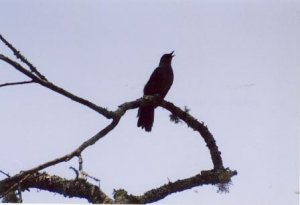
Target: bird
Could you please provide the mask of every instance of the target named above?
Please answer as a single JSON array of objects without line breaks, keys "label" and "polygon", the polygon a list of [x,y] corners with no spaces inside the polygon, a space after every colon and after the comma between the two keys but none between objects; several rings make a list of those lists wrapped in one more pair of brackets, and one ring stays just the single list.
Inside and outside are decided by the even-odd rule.
[{"label": "bird", "polygon": [[[170,53],[164,54],[161,58],[159,64],[159,66],[154,70],[145,86],[143,90],[144,96],[147,95],[158,95],[163,99],[164,99],[172,85],[173,84],[174,76],[171,64],[172,60],[175,55],[173,55],[174,51]],[[151,132],[154,120],[154,111],[156,107],[153,105],[141,105],[138,110],[138,114],[137,115],[138,119],[137,126],[142,128],[143,130],[144,128],[146,132]]]}]

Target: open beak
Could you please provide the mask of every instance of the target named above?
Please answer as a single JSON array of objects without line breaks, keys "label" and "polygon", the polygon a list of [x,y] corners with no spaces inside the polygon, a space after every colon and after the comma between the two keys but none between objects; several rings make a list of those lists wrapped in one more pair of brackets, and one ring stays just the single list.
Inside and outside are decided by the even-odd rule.
[{"label": "open beak", "polygon": [[170,53],[168,54],[171,55],[172,57],[176,56],[172,54],[175,52],[173,51]]}]

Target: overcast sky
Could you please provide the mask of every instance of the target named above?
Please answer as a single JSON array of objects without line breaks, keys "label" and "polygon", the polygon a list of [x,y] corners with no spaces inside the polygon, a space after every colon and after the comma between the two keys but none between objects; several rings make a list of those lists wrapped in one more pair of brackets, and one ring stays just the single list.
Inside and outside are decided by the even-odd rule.
[{"label": "overcast sky", "polygon": [[[213,134],[221,152],[225,166],[238,171],[238,175],[234,177],[228,194],[216,193],[218,187],[210,186],[198,187],[166,197],[158,203],[177,204],[267,205],[298,204],[299,181],[300,83],[300,2],[295,0],[256,0],[134,1],[104,1],[52,0],[26,1],[0,0],[0,33],[18,49],[52,82],[103,107],[114,110],[121,104],[141,97],[144,85],[157,65],[162,54],[176,50],[173,65],[175,79],[166,99],[181,107],[187,106],[194,117],[205,123]],[[100,179],[103,191],[111,195],[113,189],[124,188],[131,194],[137,195],[171,181],[192,176],[203,170],[212,169],[211,159],[202,138],[184,124],[170,123],[167,110],[157,108],[155,114],[155,121],[151,134],[137,128],[136,110],[129,111],[122,119],[116,129],[94,145],[83,152],[84,171]],[[1,138],[0,169],[12,175],[68,153],[106,126],[110,121],[86,108],[38,85],[25,85],[0,88],[0,132]],[[23,193],[23,202],[87,202],[79,199],[66,199],[53,193],[32,191]],[[28,79],[4,63],[0,61],[0,84]],[[78,166],[75,159],[45,171],[71,179],[75,177],[69,166]],[[0,53],[13,57],[12,53],[1,43]]]}]

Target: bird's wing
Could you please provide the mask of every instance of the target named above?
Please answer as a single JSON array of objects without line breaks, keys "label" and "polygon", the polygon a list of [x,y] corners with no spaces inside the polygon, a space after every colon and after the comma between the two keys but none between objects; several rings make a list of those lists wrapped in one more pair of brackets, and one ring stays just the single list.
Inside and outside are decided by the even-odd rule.
[{"label": "bird's wing", "polygon": [[155,69],[151,75],[150,78],[144,88],[144,94],[147,95],[151,95],[158,94],[159,92],[160,87],[163,80],[163,78],[162,69],[159,67]]}]

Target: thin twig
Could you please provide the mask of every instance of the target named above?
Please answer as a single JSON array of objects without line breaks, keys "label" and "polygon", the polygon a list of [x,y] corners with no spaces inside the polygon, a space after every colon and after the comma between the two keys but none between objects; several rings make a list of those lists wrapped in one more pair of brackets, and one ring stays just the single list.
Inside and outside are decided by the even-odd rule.
[{"label": "thin twig", "polygon": [[0,169],[0,173],[1,173],[6,176],[9,177],[11,176],[9,174],[4,172],[1,170]]},{"label": "thin twig", "polygon": [[11,86],[16,85],[20,85],[34,83],[34,81],[32,80],[28,81],[26,81],[16,82],[8,83],[0,84],[0,87]]},{"label": "thin twig", "polygon": [[19,59],[29,67],[32,73],[34,73],[40,78],[43,80],[47,81],[46,77],[39,72],[34,65],[29,62],[16,48],[15,49],[11,43],[9,43],[0,33],[0,39],[7,47],[11,49],[15,56]]},{"label": "thin twig", "polygon": [[79,167],[79,172],[82,172],[83,170],[83,160],[81,154],[78,155]]},{"label": "thin twig", "polygon": [[75,179],[78,179],[79,175],[79,173],[77,169],[71,166],[68,168],[71,169],[75,172],[76,176]]},{"label": "thin twig", "polygon": [[78,157],[78,165],[79,163],[78,167],[79,175],[79,179],[83,179],[86,180],[86,175],[84,171],[83,170],[83,159],[80,153],[77,157]]}]

